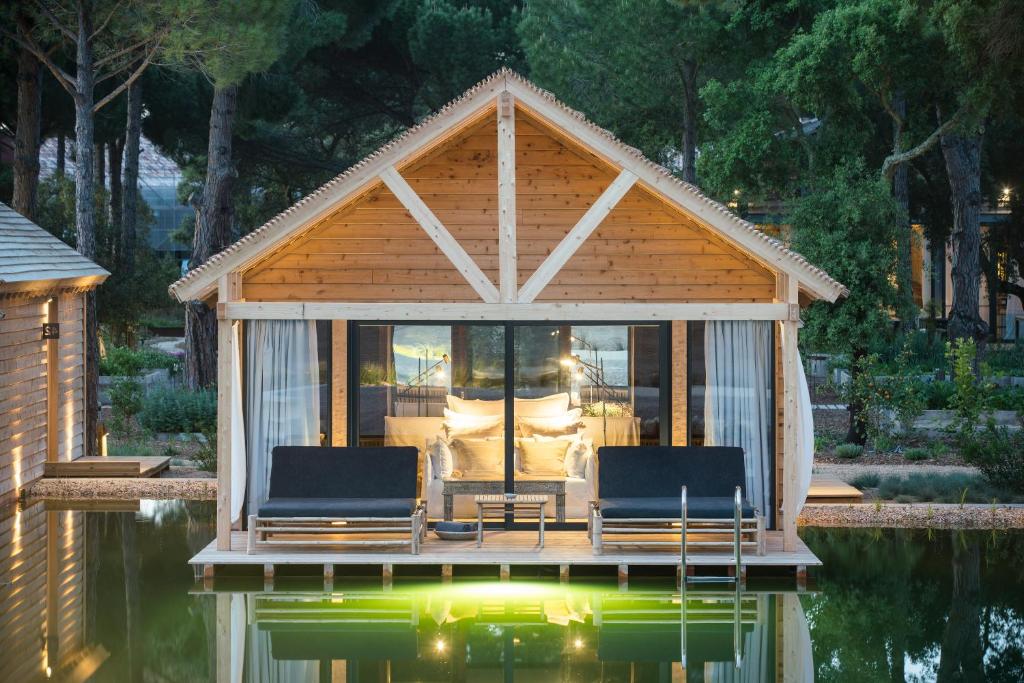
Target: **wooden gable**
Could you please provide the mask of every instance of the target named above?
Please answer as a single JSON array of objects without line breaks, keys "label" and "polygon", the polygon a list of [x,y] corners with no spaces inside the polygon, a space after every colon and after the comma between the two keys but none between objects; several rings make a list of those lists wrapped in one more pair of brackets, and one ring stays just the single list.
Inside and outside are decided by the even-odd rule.
[{"label": "wooden gable", "polygon": [[[380,182],[361,196],[350,200],[243,273],[243,297],[249,301],[479,302],[480,296],[393,192]],[[634,185],[535,298],[539,301],[614,302],[646,301],[677,302],[771,302],[775,292],[775,275],[694,219],[639,185]],[[516,243],[518,285],[522,286],[616,179],[619,171],[535,116],[517,107],[515,114]],[[494,106],[443,144],[402,164],[397,171],[495,287],[499,285],[498,125]]]}]

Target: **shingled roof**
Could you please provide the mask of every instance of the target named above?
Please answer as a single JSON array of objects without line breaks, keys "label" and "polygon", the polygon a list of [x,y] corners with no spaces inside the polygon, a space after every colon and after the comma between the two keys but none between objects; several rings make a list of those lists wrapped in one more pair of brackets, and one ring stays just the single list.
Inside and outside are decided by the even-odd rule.
[{"label": "shingled roof", "polygon": [[8,294],[16,292],[43,292],[69,288],[91,288],[101,283],[111,274],[5,204],[0,203],[0,294]]},{"label": "shingled roof", "polygon": [[795,276],[802,288],[814,297],[832,301],[849,293],[845,286],[778,240],[766,234],[753,224],[738,217],[725,206],[704,194],[695,186],[676,178],[669,170],[645,157],[639,150],[622,142],[609,131],[597,125],[524,77],[506,68],[502,68],[390,142],[194,269],[169,287],[169,292],[180,301],[204,298],[214,292],[219,275],[246,266],[272,250],[295,232],[321,217],[339,202],[376,182],[375,167],[408,158],[437,140],[445,130],[473,116],[500,91],[511,92],[534,112],[588,147],[601,145],[609,163],[637,173],[641,184],[693,214],[733,244],[778,270]]}]

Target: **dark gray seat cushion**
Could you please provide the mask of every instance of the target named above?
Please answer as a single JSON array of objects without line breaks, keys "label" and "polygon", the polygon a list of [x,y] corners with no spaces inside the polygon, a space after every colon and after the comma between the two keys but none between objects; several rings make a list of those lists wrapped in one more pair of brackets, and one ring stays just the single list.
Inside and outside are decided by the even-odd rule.
[{"label": "dark gray seat cushion", "polygon": [[[615,519],[634,518],[645,519],[664,518],[679,519],[681,514],[681,497],[648,497],[602,498],[600,502],[601,516],[606,519]],[[730,519],[734,516],[734,503],[732,498],[716,497],[692,498],[688,497],[687,506],[688,517],[695,518]],[[753,508],[745,502],[742,506],[742,516],[748,517],[753,515]]]},{"label": "dark gray seat cushion", "polygon": [[278,446],[273,449],[269,491],[270,499],[286,498],[417,498],[418,450],[414,447],[310,447]]},{"label": "dark gray seat cushion", "polygon": [[259,510],[260,517],[390,517],[399,518],[411,516],[415,507],[415,499],[411,498],[300,498],[283,497],[269,499]]},{"label": "dark gray seat cushion", "polygon": [[615,447],[604,446],[598,450],[598,491],[600,498],[651,497],[679,497],[682,485],[687,485],[690,497],[732,497],[736,486],[745,487],[745,467],[743,449],[736,447],[620,446]]}]

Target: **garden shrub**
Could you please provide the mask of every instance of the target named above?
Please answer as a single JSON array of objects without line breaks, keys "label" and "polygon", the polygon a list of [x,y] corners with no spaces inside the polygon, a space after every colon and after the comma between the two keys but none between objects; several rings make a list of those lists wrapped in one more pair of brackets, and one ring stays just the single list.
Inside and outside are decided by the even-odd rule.
[{"label": "garden shrub", "polygon": [[949,406],[956,412],[957,420],[955,427],[958,432],[973,431],[982,409],[982,391],[975,375],[975,367],[977,355],[977,348],[974,340],[961,338],[947,345],[947,353],[952,369],[954,391]]},{"label": "garden shrub", "polygon": [[851,480],[850,484],[856,488],[861,490],[878,487],[881,479],[880,475],[876,472],[866,472],[857,475]]},{"label": "garden shrub", "polygon": [[956,387],[952,381],[947,381],[943,380],[926,383],[924,387],[926,409],[931,410],[946,410],[951,408],[954,394],[956,393]]},{"label": "garden shrub", "polygon": [[931,472],[933,473],[912,473],[905,477],[890,475],[882,478],[877,487],[877,494],[880,499],[902,501],[910,499],[922,502],[951,503],[989,503],[993,501],[1006,502],[1020,502],[1024,497],[1004,487],[994,485],[984,477],[975,474]]},{"label": "garden shrub", "polygon": [[153,432],[190,433],[203,432],[216,429],[216,392],[212,390],[191,391],[173,387],[158,387],[149,391],[144,398],[139,420],[143,427]]},{"label": "garden shrub", "polygon": [[904,451],[904,457],[908,460],[916,461],[928,459],[930,455],[929,451],[926,448],[915,447],[909,448]]},{"label": "garden shrub", "polygon": [[909,348],[905,343],[896,359],[887,367],[882,364],[877,354],[869,354],[857,360],[854,378],[845,392],[847,402],[861,406],[857,419],[867,436],[878,450],[889,450],[894,445],[893,438],[896,434],[891,421],[893,416],[904,434],[911,433],[914,421],[925,411],[927,398],[926,385],[911,366]]},{"label": "garden shrub", "polygon": [[215,425],[213,428],[204,430],[201,434],[192,437],[194,441],[197,445],[197,449],[192,458],[200,469],[205,471],[214,472],[217,470],[217,431]]},{"label": "garden shrub", "polygon": [[979,468],[984,476],[993,486],[1006,488],[1024,494],[1024,430],[1012,431],[1006,427],[996,426],[991,420],[983,430],[966,432],[961,433],[959,439],[960,453],[965,461]]},{"label": "garden shrub", "polygon": [[996,388],[985,397],[985,407],[991,410],[1006,410],[1024,414],[1024,387],[1014,386]]},{"label": "garden shrub", "polygon": [[1018,340],[1009,348],[990,349],[985,355],[985,364],[989,371],[999,375],[1024,376],[1024,340]]},{"label": "garden shrub", "polygon": [[137,376],[144,369],[161,369],[176,370],[179,364],[179,358],[153,349],[142,349],[136,350],[126,347],[113,347],[108,349],[105,356],[99,361],[99,370],[101,375],[116,376]]},{"label": "garden shrub", "polygon": [[130,435],[132,431],[132,418],[142,410],[143,395],[141,382],[133,378],[125,378],[114,383],[110,389],[111,409],[111,419],[110,424],[112,433],[119,438],[124,438]]},{"label": "garden shrub", "polygon": [[849,459],[855,458],[861,456],[863,452],[863,446],[858,444],[844,443],[836,447],[835,454],[839,457]]}]

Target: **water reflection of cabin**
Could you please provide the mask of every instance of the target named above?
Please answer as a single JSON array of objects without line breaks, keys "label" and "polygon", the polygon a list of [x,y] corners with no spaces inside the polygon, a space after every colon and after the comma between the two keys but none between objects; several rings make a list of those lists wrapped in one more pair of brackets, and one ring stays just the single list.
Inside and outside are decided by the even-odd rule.
[{"label": "water reflection of cabin", "polygon": [[[219,493],[217,549],[229,550],[232,525],[242,506],[237,492],[231,500],[232,478],[246,477],[249,503],[265,492],[266,460],[273,444],[416,445],[421,451],[423,491],[431,521],[440,518],[440,480],[457,474],[433,471],[426,449],[450,431],[465,400],[513,401],[515,417],[479,439],[505,438],[504,459],[492,473],[497,490],[509,490],[525,472],[511,440],[536,438],[524,431],[530,400],[569,395],[560,412],[590,444],[716,444],[745,446],[751,494],[767,513],[769,529],[785,531],[785,550],[796,549],[796,513],[803,501],[798,464],[800,391],[797,344],[800,308],[815,299],[836,300],[846,289],[822,271],[517,75],[503,70],[197,268],[170,288],[179,301],[202,300],[218,309],[219,383]],[[569,521],[582,521],[594,485],[592,468],[566,484]],[[472,499],[455,501],[456,516],[468,513]],[[464,446],[470,463],[478,446]]]}]

